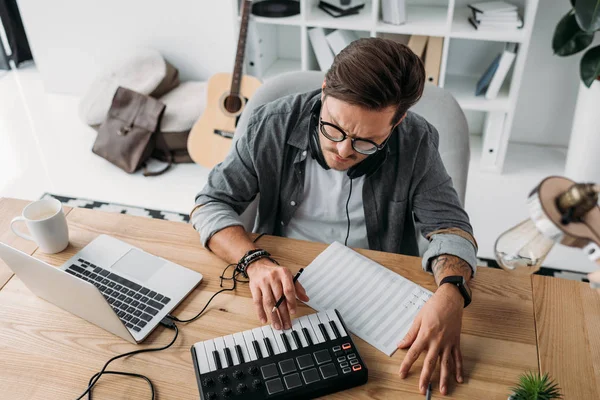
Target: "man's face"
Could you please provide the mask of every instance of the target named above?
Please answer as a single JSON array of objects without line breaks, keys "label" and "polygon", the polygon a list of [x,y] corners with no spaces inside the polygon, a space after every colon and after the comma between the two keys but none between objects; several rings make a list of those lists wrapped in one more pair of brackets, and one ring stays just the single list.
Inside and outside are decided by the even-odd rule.
[{"label": "man's face", "polygon": [[321,120],[338,127],[347,134],[347,138],[340,142],[331,141],[322,134],[319,125],[319,139],[323,155],[328,166],[332,169],[340,171],[345,171],[364,160],[369,155],[361,154],[353,149],[351,138],[367,139],[380,146],[388,137],[392,129],[390,124],[396,109],[392,107],[377,111],[372,111],[359,106],[350,104],[341,100],[329,96],[322,99]]}]

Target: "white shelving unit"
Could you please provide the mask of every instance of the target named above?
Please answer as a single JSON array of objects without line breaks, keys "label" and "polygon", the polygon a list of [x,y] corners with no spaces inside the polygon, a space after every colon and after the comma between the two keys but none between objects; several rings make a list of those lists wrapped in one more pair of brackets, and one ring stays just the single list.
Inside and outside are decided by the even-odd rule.
[{"label": "white shelving unit", "polygon": [[[407,0],[407,21],[401,25],[390,25],[381,20],[381,0],[369,0],[359,14],[345,17],[333,18],[317,7],[319,0],[299,0],[301,13],[296,16],[285,18],[268,18],[251,16],[246,62],[246,73],[264,80],[284,72],[299,70],[319,70],[318,64],[308,37],[308,30],[315,27],[325,28],[326,33],[336,29],[353,30],[361,37],[395,36],[406,43],[406,35],[422,35],[442,37],[444,41],[439,77],[439,86],[446,88],[452,93],[465,111],[485,113],[485,121],[482,135],[483,139],[480,167],[484,171],[502,172],[529,43],[539,0],[507,0],[518,6],[524,20],[524,27],[518,30],[498,31],[479,31],[472,27],[467,18],[470,14],[468,3],[483,0]],[[505,42],[518,43],[519,47],[516,59],[496,99],[490,100],[474,94],[477,81],[492,61],[503,50]],[[239,22],[240,0],[232,0],[236,11],[234,18]]]}]

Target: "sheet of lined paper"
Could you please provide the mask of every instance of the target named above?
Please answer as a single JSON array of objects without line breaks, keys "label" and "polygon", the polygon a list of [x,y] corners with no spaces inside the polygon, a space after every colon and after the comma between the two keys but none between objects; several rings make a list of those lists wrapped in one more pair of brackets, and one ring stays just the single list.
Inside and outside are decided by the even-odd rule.
[{"label": "sheet of lined paper", "polygon": [[351,332],[389,356],[393,354],[397,348],[397,343],[405,336],[418,312],[428,299],[432,296],[432,292],[420,286],[345,246],[338,242],[334,242],[311,263],[305,269],[299,280],[306,290],[310,300],[307,304],[314,309],[321,311],[335,308],[340,312],[344,321]]}]

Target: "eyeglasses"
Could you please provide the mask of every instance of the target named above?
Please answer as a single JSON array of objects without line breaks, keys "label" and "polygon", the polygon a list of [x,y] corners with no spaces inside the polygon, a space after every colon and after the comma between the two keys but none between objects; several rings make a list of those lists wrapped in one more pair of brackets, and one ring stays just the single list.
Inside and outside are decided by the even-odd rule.
[{"label": "eyeglasses", "polygon": [[[381,145],[379,145],[371,140],[358,138],[350,138],[353,150],[361,154],[370,155],[382,150],[385,146],[393,130],[393,129]],[[343,142],[348,136],[341,128],[328,122],[323,121],[321,117],[319,119],[320,131],[326,138],[334,142]]]}]

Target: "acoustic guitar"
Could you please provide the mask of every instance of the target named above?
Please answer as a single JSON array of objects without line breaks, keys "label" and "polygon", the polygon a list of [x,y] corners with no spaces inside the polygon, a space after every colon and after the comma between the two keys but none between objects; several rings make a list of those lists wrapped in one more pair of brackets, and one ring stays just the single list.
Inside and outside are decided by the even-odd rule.
[{"label": "acoustic guitar", "polygon": [[242,4],[242,16],[233,74],[225,73],[219,73],[212,76],[207,83],[207,105],[203,114],[193,127],[188,137],[188,151],[193,161],[205,167],[210,168],[223,161],[230,148],[239,117],[244,109],[248,99],[252,96],[261,84],[260,80],[252,76],[246,75],[242,76],[242,72],[250,10],[252,0],[244,0]]}]

